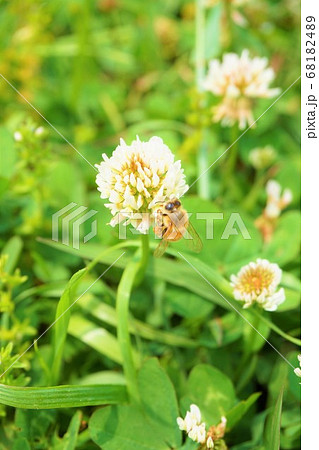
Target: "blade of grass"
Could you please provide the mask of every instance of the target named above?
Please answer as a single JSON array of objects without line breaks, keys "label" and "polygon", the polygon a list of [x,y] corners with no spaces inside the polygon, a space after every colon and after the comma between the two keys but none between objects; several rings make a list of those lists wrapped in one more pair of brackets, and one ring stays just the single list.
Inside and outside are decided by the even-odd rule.
[{"label": "blade of grass", "polygon": [[17,408],[32,409],[48,409],[89,406],[109,404],[121,404],[127,402],[127,394],[126,387],[122,385],[87,385],[75,386],[69,385],[53,387],[20,387],[4,385],[0,384],[0,403]]},{"label": "blade of grass", "polygon": [[68,309],[73,303],[77,290],[80,281],[87,272],[88,268],[84,268],[75,273],[71,278],[66,287],[57,306],[55,318],[57,321],[54,328],[53,348],[52,373],[52,382],[54,385],[58,381],[62,360],[63,351],[65,340],[67,335],[67,331],[71,313]]},{"label": "blade of grass", "polygon": [[298,346],[301,347],[301,340],[297,338],[293,337],[289,335],[283,331],[276,325],[270,320],[268,319],[257,311],[255,310],[251,310],[252,313],[267,325],[269,326],[269,328],[278,334],[285,339]]},{"label": "blade of grass", "polygon": [[[230,310],[232,309],[223,298],[217,293],[187,264],[183,260],[178,261],[164,258],[151,258],[146,271],[146,276],[150,276],[154,278],[158,278],[175,285],[183,287],[218,305]],[[92,260],[98,256],[101,252],[100,246],[88,244],[78,250],[70,248],[62,244],[40,238],[42,239],[37,239],[44,244],[48,245],[62,251]],[[198,263],[201,267],[200,272],[204,266],[205,274],[209,271],[209,279],[215,286],[216,280],[220,285],[223,284],[223,290],[229,284],[220,274],[210,267],[196,259],[196,264]],[[102,264],[111,264],[121,253],[118,246],[112,248],[109,253],[102,255],[99,260]],[[124,269],[130,261],[130,257],[128,253],[116,262],[115,266]],[[139,245],[138,241],[126,241],[122,247],[131,247],[135,248]],[[178,253],[170,248],[166,253],[179,257]],[[152,243],[150,248],[155,248],[158,243]]]},{"label": "blade of grass", "polygon": [[23,242],[21,238],[19,236],[15,236],[10,239],[9,240],[3,248],[2,253],[8,255],[8,258],[5,264],[4,270],[8,273],[11,274],[15,268],[21,252],[23,246]]},{"label": "blade of grass", "polygon": [[[99,327],[93,322],[92,322],[78,314],[73,314],[70,320],[68,330],[69,334],[81,341],[118,364],[122,364],[123,360],[119,345],[114,335],[103,328]],[[137,358],[136,354],[134,358]]]},{"label": "blade of grass", "polygon": [[60,442],[61,446],[63,450],[74,450],[76,447],[78,435],[81,423],[82,417],[82,412],[80,411],[76,411],[76,412],[73,416],[69,424],[67,431],[64,435]]},{"label": "blade of grass", "polygon": [[280,438],[281,416],[282,409],[283,391],[283,387],[280,392],[274,407],[270,412],[266,420],[264,434],[264,444],[266,450],[280,450]]},{"label": "blade of grass", "polygon": [[[184,347],[195,347],[201,345],[200,342],[196,342],[183,336],[180,336],[176,334],[156,329],[147,324],[133,318],[130,318],[129,323],[129,329],[131,333],[136,334],[146,339],[163,343],[168,345]],[[82,298],[78,301],[79,306],[96,318],[105,323],[114,327],[117,327],[117,317],[115,309],[111,306],[106,304],[94,297],[88,295]]]}]

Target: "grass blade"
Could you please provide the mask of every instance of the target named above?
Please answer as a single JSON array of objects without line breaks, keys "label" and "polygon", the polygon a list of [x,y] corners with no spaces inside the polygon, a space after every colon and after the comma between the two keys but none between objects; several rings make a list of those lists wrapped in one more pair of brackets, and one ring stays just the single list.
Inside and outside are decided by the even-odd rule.
[{"label": "grass blade", "polygon": [[127,402],[127,394],[126,387],[122,385],[116,385],[86,385],[76,386],[68,385],[53,387],[18,387],[14,386],[0,385],[0,403],[17,408],[34,409],[51,409],[60,408],[79,407],[110,404],[121,404]]},{"label": "grass blade", "polygon": [[274,407],[270,412],[266,420],[264,434],[264,444],[266,450],[280,450],[280,439],[281,417],[282,406],[283,394],[283,387],[278,396],[276,403]]}]

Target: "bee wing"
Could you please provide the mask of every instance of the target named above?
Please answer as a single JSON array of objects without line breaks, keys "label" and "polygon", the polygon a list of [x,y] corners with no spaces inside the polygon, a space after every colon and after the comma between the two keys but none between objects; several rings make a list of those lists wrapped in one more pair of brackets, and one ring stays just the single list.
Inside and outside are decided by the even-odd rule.
[{"label": "bee wing", "polygon": [[162,239],[159,243],[157,247],[154,252],[154,256],[157,257],[161,257],[165,252],[169,244],[170,243],[166,240]]},{"label": "bee wing", "polygon": [[190,222],[188,222],[188,223],[185,235],[184,233],[184,238],[186,238],[187,245],[188,245],[191,250],[197,253],[199,253],[202,249],[203,245],[201,240],[198,234]]}]

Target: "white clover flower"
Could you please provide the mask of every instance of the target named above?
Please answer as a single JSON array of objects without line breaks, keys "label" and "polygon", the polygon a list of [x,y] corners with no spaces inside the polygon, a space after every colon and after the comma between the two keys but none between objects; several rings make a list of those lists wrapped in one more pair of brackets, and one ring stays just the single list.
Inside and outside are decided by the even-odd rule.
[{"label": "white clover flower", "polygon": [[206,439],[206,432],[205,423],[203,423],[199,425],[192,428],[188,434],[189,438],[196,442],[200,443],[201,444],[205,443]]},{"label": "white clover flower", "polygon": [[301,359],[301,355],[298,355],[298,359],[300,367],[300,368],[296,368],[294,369],[294,373],[299,377],[301,378]]},{"label": "white clover flower", "polygon": [[199,408],[194,403],[190,407],[190,411],[187,412],[184,420],[180,417],[177,418],[177,423],[181,431],[186,431],[188,435],[192,440],[201,444],[205,442],[206,438],[206,432],[205,423],[201,421],[201,414]]},{"label": "white clover flower", "polygon": [[248,308],[254,303],[258,304],[267,311],[275,311],[280,304],[284,302],[285,298],[285,293],[283,288],[281,288],[276,292],[278,286],[281,280],[282,272],[278,265],[271,263],[265,259],[257,259],[256,263],[252,262],[241,268],[237,276],[233,275],[231,277],[231,285],[233,288],[233,294],[235,299],[244,302],[243,308]]},{"label": "white clover flower", "polygon": [[281,211],[285,208],[291,203],[292,199],[292,193],[290,189],[285,189],[281,197],[281,192],[282,188],[278,182],[274,180],[269,180],[266,186],[267,200],[266,209],[265,207],[264,213],[267,218],[274,219],[280,216]]},{"label": "white clover flower", "polygon": [[252,99],[261,98],[269,98],[278,95],[281,89],[275,88],[269,88],[270,83],[274,80],[275,75],[273,69],[268,67],[268,59],[258,57],[250,58],[248,49],[245,49],[240,56],[234,53],[225,54],[222,61],[212,60],[209,65],[208,74],[203,84],[204,89],[211,92],[215,95],[223,98],[220,104],[214,108],[214,121],[220,121],[223,126],[230,126],[238,122],[240,130],[245,128],[246,124],[252,125],[254,121],[252,110]]},{"label": "white clover flower", "polygon": [[16,131],[14,133],[14,140],[17,142],[21,142],[23,139],[23,137],[21,133],[22,132]]},{"label": "white clover flower", "polygon": [[111,210],[113,217],[109,225],[114,226],[125,220],[125,224],[131,223],[134,227],[142,233],[146,233],[150,227],[154,217],[153,213],[157,203],[162,203],[172,198],[179,198],[188,190],[185,180],[185,176],[180,161],[174,161],[174,155],[159,137],[153,137],[147,142],[140,141],[138,137],[129,146],[122,139],[110,158],[103,154],[103,160],[97,167],[99,172],[96,178],[98,189],[101,193],[101,198],[110,200],[104,205]]},{"label": "white clover flower", "polygon": [[214,448],[214,444],[213,440],[211,436],[209,436],[206,442],[206,445],[207,449],[211,449]]}]

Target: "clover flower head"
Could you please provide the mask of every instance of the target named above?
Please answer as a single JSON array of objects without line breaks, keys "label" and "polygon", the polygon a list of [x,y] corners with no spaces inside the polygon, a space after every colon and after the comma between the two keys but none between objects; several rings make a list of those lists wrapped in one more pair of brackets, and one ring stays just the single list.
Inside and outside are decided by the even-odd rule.
[{"label": "clover flower head", "polygon": [[184,419],[180,417],[177,418],[177,423],[181,431],[186,431],[189,437],[194,441],[203,444],[206,439],[206,434],[205,423],[201,423],[201,414],[199,409],[197,405],[193,404],[190,407],[190,411],[187,411],[186,415]]},{"label": "clover flower head", "polygon": [[185,176],[180,161],[175,161],[174,156],[169,147],[164,144],[160,137],[152,137],[148,142],[143,142],[138,137],[129,146],[121,139],[120,144],[113,152],[111,158],[103,154],[103,161],[96,165],[98,172],[96,180],[102,199],[108,199],[109,203],[104,204],[110,210],[113,217],[109,225],[114,226],[125,220],[125,225],[130,223],[142,233],[146,233],[150,227],[154,216],[154,209],[158,203],[162,203],[172,198],[179,198],[188,190],[185,180]]},{"label": "clover flower head", "polygon": [[285,293],[283,288],[280,288],[277,292],[277,288],[281,280],[282,272],[278,265],[271,263],[265,259],[257,259],[257,262],[251,262],[247,265],[241,268],[237,275],[231,275],[231,285],[233,289],[234,298],[239,301],[243,301],[244,303],[243,307],[248,308],[254,303],[258,304],[267,311],[275,311],[280,304],[284,302],[285,298]]},{"label": "clover flower head", "polygon": [[223,126],[231,126],[237,122],[240,129],[245,128],[246,124],[252,125],[254,121],[252,110],[252,100],[258,98],[271,98],[279,93],[281,89],[268,87],[275,77],[273,69],[269,67],[267,58],[255,57],[251,58],[247,49],[244,49],[241,55],[230,53],[225,54],[221,62],[215,59],[210,62],[207,76],[203,84],[204,89],[218,97],[222,97],[222,102],[213,109],[214,114],[213,119],[216,122],[220,121]]},{"label": "clover flower head", "polygon": [[300,367],[300,368],[296,368],[294,369],[294,373],[300,378],[301,378],[301,355],[298,355],[298,359]]},{"label": "clover flower head", "polygon": [[274,219],[278,217],[283,209],[287,207],[291,203],[293,196],[292,198],[292,193],[290,189],[284,189],[284,190],[281,196],[282,189],[280,185],[277,181],[273,180],[269,180],[266,186],[267,200],[267,204],[263,214],[270,219]]}]

